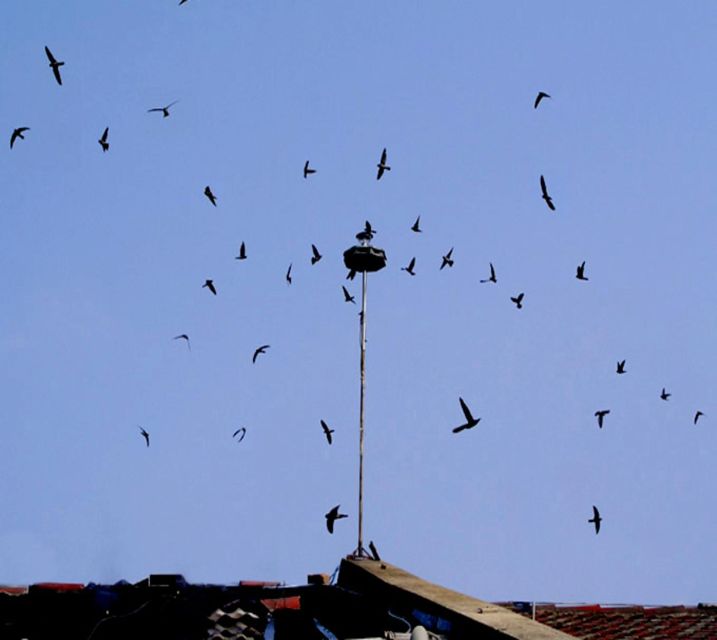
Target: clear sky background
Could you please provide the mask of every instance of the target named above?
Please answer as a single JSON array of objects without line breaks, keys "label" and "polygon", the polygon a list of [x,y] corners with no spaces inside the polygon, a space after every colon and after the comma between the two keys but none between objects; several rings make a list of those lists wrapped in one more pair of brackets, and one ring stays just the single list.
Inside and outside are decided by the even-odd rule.
[{"label": "clear sky background", "polygon": [[[386,559],[430,580],[487,599],[670,603],[715,601],[717,511],[714,504],[717,436],[714,246],[716,234],[716,5],[712,2],[271,2],[263,0],[42,1],[24,0],[0,4],[0,120],[7,142],[0,154],[0,482],[0,582],[137,580],[152,572],[183,572],[191,581],[304,580],[307,573],[332,570],[357,545],[358,308],[343,301],[342,283],[359,297],[359,280],[347,283],[341,255],[368,218],[389,265],[369,280],[365,532]],[[460,395],[482,419],[477,428],[454,436],[450,430],[462,421]],[[323,514],[338,503],[349,516],[328,535]],[[42,48],[47,45],[62,62],[63,87],[56,84]],[[558,209],[552,214],[539,196],[542,173]],[[377,183],[375,167],[384,146],[392,169]],[[605,519],[599,536],[587,522],[595,503]],[[453,246],[456,267],[439,271],[441,255]],[[178,100],[168,119],[146,110]],[[9,150],[10,133],[20,125],[32,128]],[[498,284],[481,284],[491,261],[496,266]],[[323,439],[321,418],[335,429],[333,447]],[[108,125],[110,148],[105,155],[96,141]],[[304,181],[301,170],[307,158],[319,172]],[[272,347],[252,365],[253,350],[263,343]],[[209,184],[219,200],[215,209],[202,193]],[[610,408],[602,431],[592,414]],[[416,256],[415,278],[399,269]],[[310,266],[312,242],[325,258]],[[248,433],[240,445],[231,436],[242,425]],[[533,110],[540,89],[553,96]],[[574,278],[584,259],[588,283]],[[190,334],[192,351],[173,335]],[[212,277],[218,296],[200,287]],[[509,300],[524,291],[522,311]],[[245,240],[248,260],[234,259]],[[418,214],[424,233],[409,230]],[[137,425],[151,433],[147,449]],[[283,280],[293,262],[293,285]],[[624,358],[627,374],[614,372]]]}]

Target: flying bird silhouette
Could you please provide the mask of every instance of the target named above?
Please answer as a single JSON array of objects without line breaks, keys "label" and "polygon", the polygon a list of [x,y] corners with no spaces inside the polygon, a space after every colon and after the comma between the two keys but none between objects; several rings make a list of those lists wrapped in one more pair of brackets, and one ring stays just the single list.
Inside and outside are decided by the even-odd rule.
[{"label": "flying bird silhouette", "polygon": [[308,159],[305,163],[303,171],[303,175],[304,179],[306,179],[308,175],[316,173],[316,170],[309,167],[309,161]]},{"label": "flying bird silhouette", "polygon": [[350,302],[356,304],[355,299],[355,297],[350,295],[350,294],[346,287],[342,285],[343,295],[344,293],[345,302]]},{"label": "flying bird silhouette", "polygon": [[45,52],[47,57],[49,61],[49,65],[52,69],[55,78],[58,84],[62,86],[62,81],[60,73],[59,67],[64,65],[65,63],[60,61],[60,62],[57,61],[47,46],[45,46]]},{"label": "flying bird silhouette", "polygon": [[585,261],[584,261],[577,267],[577,271],[576,278],[580,280],[588,281],[589,279],[584,275],[585,267]]},{"label": "flying bird silhouette", "polygon": [[598,410],[600,411],[596,411],[594,415],[597,417],[598,425],[601,430],[602,430],[604,417],[610,413],[610,410]]},{"label": "flying bird silhouette", "polygon": [[665,388],[662,388],[662,391],[660,397],[662,400],[667,401],[672,394],[671,393],[667,393]]},{"label": "flying bird silhouette", "polygon": [[236,438],[238,434],[241,434],[237,441],[237,443],[243,442],[242,441],[246,434],[246,429],[245,427],[241,427],[234,432],[232,436],[234,438]]},{"label": "flying bird silhouette", "polygon": [[290,262],[285,278],[289,286],[290,285],[292,284],[292,279],[291,275],[292,265]]},{"label": "flying bird silhouette", "polygon": [[417,233],[421,233],[422,231],[419,226],[420,220],[420,215],[419,215],[411,228],[411,230]]},{"label": "flying bird silhouette", "polygon": [[25,139],[23,133],[31,129],[28,127],[20,127],[14,129],[10,141],[10,148],[12,149],[17,138],[24,140]]},{"label": "flying bird silhouette", "polygon": [[442,262],[441,266],[439,270],[442,270],[445,266],[453,267],[454,263],[454,261],[451,256],[454,249],[453,246],[446,255],[442,256]]},{"label": "flying bird silhouette", "polygon": [[702,411],[697,411],[694,417],[693,424],[695,424],[696,425],[699,418],[704,415]]},{"label": "flying bird silhouette", "polygon": [[387,151],[385,147],[382,152],[380,161],[377,165],[378,169],[377,176],[377,180],[380,180],[384,173],[384,171],[390,171],[391,167],[386,164],[387,156]]},{"label": "flying bird silhouette", "polygon": [[494,267],[491,262],[490,264],[489,262],[490,268],[490,276],[488,279],[484,279],[480,280],[481,283],[485,283],[489,282],[496,283],[497,281],[496,275]]},{"label": "flying bird silhouette", "polygon": [[311,264],[314,265],[319,261],[321,260],[322,256],[319,252],[317,248],[314,244],[311,245],[312,251]]},{"label": "flying bird silhouette", "polygon": [[211,292],[212,294],[217,295],[217,292],[212,280],[208,278],[202,286],[202,288],[208,288]]},{"label": "flying bird silhouette", "polygon": [[462,398],[459,397],[459,401],[466,420],[466,422],[456,427],[451,431],[454,433],[458,433],[464,430],[473,428],[480,422],[481,418],[475,419],[472,415],[468,407]]},{"label": "flying bird silhouette", "polygon": [[180,6],[188,1],[189,0],[180,0],[178,7],[179,6]]},{"label": "flying bird silhouette", "polygon": [[141,432],[141,434],[144,438],[146,442],[146,446],[149,447],[150,445],[150,436],[148,432],[142,427],[138,426]]},{"label": "flying bird silhouette", "polygon": [[109,149],[108,136],[109,129],[110,128],[106,127],[101,137],[98,141],[102,148],[103,152],[105,152]]},{"label": "flying bird silhouette", "polygon": [[345,514],[339,513],[340,505],[335,505],[329,512],[325,514],[326,522],[326,527],[330,534],[333,534],[334,524],[337,519],[345,518],[349,517]]},{"label": "flying bird silhouette", "polygon": [[618,374],[622,374],[626,373],[625,366],[626,361],[622,360],[617,362],[617,368],[616,373]]},{"label": "flying bird silhouette", "polygon": [[369,541],[369,549],[371,553],[372,559],[375,561],[381,561],[381,559],[377,549],[373,541]]},{"label": "flying bird silhouette", "polygon": [[320,419],[320,423],[328,443],[330,446],[332,443],[332,435],[331,435],[335,430],[329,428],[325,421]]},{"label": "flying bird silhouette", "polygon": [[216,202],[217,198],[216,197],[213,193],[210,187],[211,186],[206,186],[204,190],[204,194],[215,207],[217,206]]},{"label": "flying bird silhouette", "polygon": [[545,98],[550,98],[552,97],[548,94],[542,91],[540,91],[537,96],[534,102],[534,109],[538,109],[537,108],[541,101]]},{"label": "flying bird silhouette", "polygon": [[599,511],[596,506],[593,505],[593,518],[587,521],[594,524],[596,536],[599,533],[602,519],[600,515]]},{"label": "flying bird silhouette", "polygon": [[410,274],[410,275],[415,276],[414,267],[415,267],[416,259],[414,256],[410,261],[407,267],[402,267],[401,270],[403,270]]},{"label": "flying bird silhouette", "polygon": [[162,112],[164,118],[169,117],[170,113],[168,109],[179,102],[179,100],[176,100],[167,105],[163,107],[155,108],[148,109],[147,113],[154,112]]},{"label": "flying bird silhouette", "polygon": [[177,340],[181,339],[185,340],[188,348],[191,352],[190,340],[189,336],[186,334],[181,334],[174,337],[173,340]]},{"label": "flying bird silhouette", "polygon": [[516,297],[511,297],[510,299],[514,304],[515,302],[517,309],[522,309],[522,302],[524,297],[524,293],[522,292]]},{"label": "flying bird silhouette", "polygon": [[540,182],[542,194],[542,199],[544,199],[546,203],[550,210],[555,211],[555,207],[553,201],[551,197],[548,193],[546,184],[543,174],[540,177]]},{"label": "flying bird silhouette", "polygon": [[256,349],[254,353],[252,358],[252,362],[255,363],[257,358],[259,354],[265,354],[267,349],[271,346],[267,344],[268,345],[263,345]]},{"label": "flying bird silhouette", "polygon": [[352,269],[351,271],[350,269],[346,277],[347,280],[352,280],[355,278],[356,272],[356,271]]},{"label": "flying bird silhouette", "polygon": [[246,251],[245,243],[243,240],[240,246],[240,248],[239,255],[235,257],[235,259],[240,260],[244,260],[247,258]]}]

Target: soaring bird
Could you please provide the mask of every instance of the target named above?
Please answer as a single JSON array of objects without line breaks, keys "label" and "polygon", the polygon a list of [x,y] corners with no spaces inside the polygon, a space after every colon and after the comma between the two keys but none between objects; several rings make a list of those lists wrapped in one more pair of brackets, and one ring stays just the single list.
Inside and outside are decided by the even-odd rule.
[{"label": "soaring bird", "polygon": [[597,417],[598,423],[599,428],[602,430],[604,417],[610,413],[610,410],[598,410],[600,411],[596,411],[594,415]]},{"label": "soaring bird", "polygon": [[239,444],[243,440],[246,434],[246,427],[242,427],[238,429],[233,433],[232,437],[236,438],[238,436],[237,435],[241,434],[237,441]]},{"label": "soaring bird", "polygon": [[23,133],[31,129],[28,127],[20,127],[14,129],[10,141],[10,148],[12,149],[17,138],[25,140]]},{"label": "soaring bird", "polygon": [[211,292],[212,294],[217,295],[217,292],[212,280],[208,278],[202,286],[202,288],[208,288]]},{"label": "soaring bird", "polygon": [[247,258],[246,251],[245,243],[243,240],[240,246],[240,248],[239,255],[235,257],[235,259],[240,260],[244,260]]},{"label": "soaring bird", "polygon": [[537,109],[538,106],[542,100],[542,99],[546,98],[550,98],[552,97],[548,94],[542,91],[540,91],[537,96],[534,103],[534,109]]},{"label": "soaring bird", "polygon": [[185,340],[188,348],[191,352],[190,340],[189,336],[186,334],[181,334],[174,337],[173,340],[177,340],[181,339]]},{"label": "soaring bird", "polygon": [[417,233],[421,233],[422,231],[419,226],[420,220],[420,215],[419,215],[411,228],[411,230]]},{"label": "soaring bird", "polygon": [[308,159],[305,163],[303,171],[303,175],[304,179],[306,179],[308,175],[316,173],[316,170],[309,167],[309,161]]},{"label": "soaring bird", "polygon": [[62,86],[62,81],[59,69],[59,67],[64,65],[65,63],[60,61],[60,62],[57,61],[47,46],[45,46],[45,52],[47,57],[49,61],[49,65],[52,69],[55,78],[58,84]]},{"label": "soaring bird", "polygon": [[143,427],[139,426],[137,427],[141,430],[141,434],[144,438],[146,442],[146,446],[149,447],[150,445],[150,438],[149,434]]},{"label": "soaring bird", "polygon": [[696,425],[699,418],[704,415],[702,411],[697,411],[694,417],[693,425],[694,424]]},{"label": "soaring bird", "polygon": [[106,152],[109,148],[108,137],[109,129],[110,128],[106,127],[101,137],[98,141],[102,148],[103,152]]},{"label": "soaring bird", "polygon": [[585,268],[585,261],[583,261],[577,268],[577,272],[576,277],[577,279],[586,281],[589,280],[584,274]]},{"label": "soaring bird", "polygon": [[594,524],[596,536],[599,532],[602,519],[600,515],[599,511],[596,506],[593,505],[593,518],[587,521]]},{"label": "soaring bird", "polygon": [[480,280],[481,283],[485,283],[489,282],[496,283],[497,281],[496,275],[494,267],[491,262],[490,264],[489,262],[490,268],[490,276],[488,279],[484,279]]},{"label": "soaring bird", "polygon": [[356,304],[355,299],[355,297],[350,295],[350,294],[346,287],[342,285],[343,295],[344,293],[345,302],[350,302]]},{"label": "soaring bird", "polygon": [[204,194],[215,207],[217,206],[216,202],[217,198],[216,197],[213,193],[210,187],[211,186],[206,186],[204,190]]},{"label": "soaring bird", "polygon": [[263,345],[256,349],[254,353],[252,358],[252,362],[255,363],[257,358],[259,354],[265,354],[267,349],[271,346],[267,344],[268,345]]},{"label": "soaring bird", "polygon": [[617,362],[617,368],[616,373],[618,374],[622,374],[626,373],[625,366],[626,360],[622,360]]},{"label": "soaring bird", "polygon": [[382,152],[380,161],[377,165],[378,169],[377,176],[377,180],[380,180],[385,171],[390,171],[391,167],[386,164],[387,156],[387,151],[385,147]]},{"label": "soaring bird", "polygon": [[285,278],[289,286],[290,285],[292,284],[291,270],[292,272],[292,265],[290,262]]},{"label": "soaring bird", "polygon": [[441,266],[439,270],[442,270],[445,266],[453,267],[454,263],[454,262],[451,256],[454,248],[452,247],[446,255],[442,256],[442,262]]},{"label": "soaring bird", "polygon": [[511,297],[510,299],[514,304],[515,302],[517,309],[522,309],[522,302],[524,297],[524,293],[522,292],[516,297]]},{"label": "soaring bird", "polygon": [[170,113],[169,108],[178,103],[178,99],[163,107],[155,108],[148,109],[147,113],[152,112],[162,112],[164,118],[169,117]]},{"label": "soaring bird", "polygon": [[320,419],[320,423],[324,433],[329,445],[333,444],[332,443],[332,435],[331,435],[335,430],[329,428],[325,421]]},{"label": "soaring bird", "polygon": [[456,427],[451,431],[454,433],[458,433],[464,430],[473,428],[480,422],[481,418],[475,419],[472,415],[468,407],[462,398],[459,397],[459,401],[466,420],[465,423]]},{"label": "soaring bird", "polygon": [[340,505],[335,505],[329,512],[325,514],[327,530],[333,535],[334,523],[337,519],[346,518],[348,517],[348,515],[339,513]]},{"label": "soaring bird", "polygon": [[672,394],[671,393],[667,393],[665,388],[662,388],[662,391],[660,397],[662,400],[667,401]]},{"label": "soaring bird", "polygon": [[380,562],[381,560],[380,556],[376,547],[373,541],[369,541],[369,549],[371,553],[372,557],[373,560],[378,561]]},{"label": "soaring bird", "polygon": [[401,270],[403,270],[410,274],[410,275],[415,276],[414,267],[415,267],[416,259],[414,256],[410,261],[407,267],[402,267]]},{"label": "soaring bird", "polygon": [[311,245],[312,251],[311,264],[314,265],[319,261],[321,260],[322,256],[319,252],[317,248],[314,244]]},{"label": "soaring bird", "polygon": [[546,203],[550,210],[554,211],[555,209],[551,196],[548,194],[547,189],[546,183],[543,174],[540,177],[540,182],[542,194],[542,199],[544,199]]}]

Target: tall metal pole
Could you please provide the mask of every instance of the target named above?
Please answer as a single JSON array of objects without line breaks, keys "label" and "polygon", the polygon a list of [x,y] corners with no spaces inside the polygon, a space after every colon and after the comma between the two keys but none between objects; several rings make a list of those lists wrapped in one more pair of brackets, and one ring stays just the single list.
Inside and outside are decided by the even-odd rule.
[{"label": "tall metal pole", "polygon": [[360,319],[360,386],[359,449],[359,494],[358,517],[358,542],[356,555],[360,557],[364,555],[365,551],[362,543],[363,507],[363,469],[364,447],[364,417],[365,395],[365,369],[366,347],[366,316],[367,294],[367,272],[364,271],[362,275],[362,301]]}]

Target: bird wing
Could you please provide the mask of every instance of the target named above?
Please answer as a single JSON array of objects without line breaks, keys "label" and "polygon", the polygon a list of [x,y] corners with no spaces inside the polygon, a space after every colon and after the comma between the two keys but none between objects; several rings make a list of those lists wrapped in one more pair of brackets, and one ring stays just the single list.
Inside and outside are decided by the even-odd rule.
[{"label": "bird wing", "polygon": [[165,110],[162,108],[150,108],[152,109],[148,109],[147,112],[160,112]]},{"label": "bird wing", "polygon": [[104,142],[108,141],[107,140],[109,129],[107,126],[103,133],[101,139]]},{"label": "bird wing", "polygon": [[173,106],[179,102],[179,100],[176,100],[165,106],[164,109],[160,109],[160,110],[164,110],[168,109]]},{"label": "bird wing", "polygon": [[252,362],[255,363],[258,356],[261,352],[261,347],[259,348],[257,348],[254,353],[252,358]]},{"label": "bird wing", "polygon": [[313,243],[311,246],[314,257],[318,259],[321,258],[321,254],[319,252],[317,248]]},{"label": "bird wing", "polygon": [[462,398],[459,397],[459,401],[467,422],[470,423],[475,421],[468,407]]},{"label": "bird wing", "polygon": [[11,136],[10,144],[10,148],[12,149],[15,141],[19,135],[19,134],[18,130],[14,130]]},{"label": "bird wing", "polygon": [[59,66],[55,65],[56,66],[52,66],[53,73],[55,78],[59,85],[62,85],[62,81],[59,69]]},{"label": "bird wing", "polygon": [[413,257],[410,262],[409,265],[408,270],[411,271],[412,271],[415,265],[416,259],[417,258]]},{"label": "bird wing", "polygon": [[46,55],[51,64],[55,64],[57,62],[53,55],[47,46],[44,47]]},{"label": "bird wing", "polygon": [[387,151],[385,147],[382,152],[381,157],[380,163],[383,165],[386,163],[387,157]]},{"label": "bird wing", "polygon": [[543,175],[541,175],[540,178],[540,182],[542,194],[547,198],[549,198],[549,195],[548,195],[546,183]]}]

